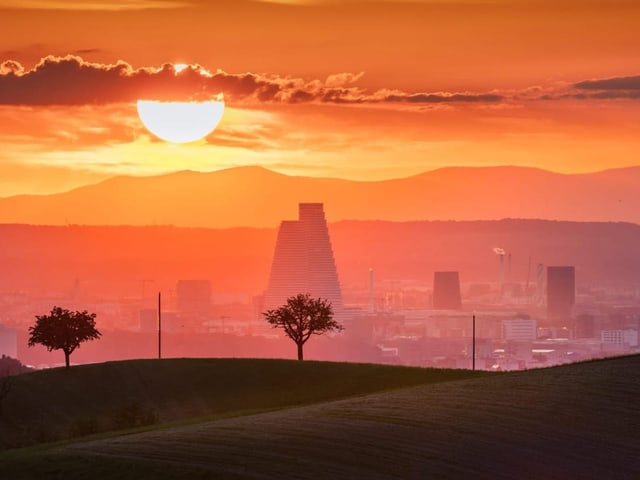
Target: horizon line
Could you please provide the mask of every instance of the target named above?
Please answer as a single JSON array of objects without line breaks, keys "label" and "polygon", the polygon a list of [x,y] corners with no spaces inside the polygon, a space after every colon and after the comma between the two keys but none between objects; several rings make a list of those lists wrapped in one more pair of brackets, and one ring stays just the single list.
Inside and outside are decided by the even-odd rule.
[{"label": "horizon line", "polygon": [[0,200],[23,197],[44,197],[58,195],[96,186],[119,179],[146,179],[161,178],[184,174],[196,174],[209,175],[240,170],[260,170],[284,177],[295,178],[308,178],[322,180],[335,180],[363,184],[372,184],[409,179],[438,172],[457,169],[478,170],[505,169],[537,171],[562,176],[579,176],[599,174],[609,172],[635,169],[640,168],[640,164],[621,167],[614,167],[582,172],[566,172],[547,169],[535,166],[506,164],[484,165],[452,165],[433,168],[402,176],[394,176],[378,179],[360,179],[342,176],[310,175],[285,173],[275,168],[270,168],[263,165],[256,164],[254,165],[238,165],[212,170],[200,170],[186,169],[147,175],[122,174],[110,176],[98,181],[77,186],[70,189],[40,194],[36,193],[21,193],[4,196],[0,195]]}]

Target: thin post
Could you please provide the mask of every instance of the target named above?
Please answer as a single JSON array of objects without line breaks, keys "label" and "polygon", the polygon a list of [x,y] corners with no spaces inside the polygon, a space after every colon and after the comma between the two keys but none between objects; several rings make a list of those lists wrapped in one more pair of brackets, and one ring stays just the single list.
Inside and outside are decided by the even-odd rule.
[{"label": "thin post", "polygon": [[158,359],[162,359],[161,352],[161,317],[162,319],[161,310],[161,292],[158,292]]},{"label": "thin post", "polygon": [[472,370],[475,371],[475,357],[476,343],[475,345],[476,339],[475,340],[476,334],[476,317],[474,313],[473,316],[473,320],[472,325],[473,323],[472,332]]}]

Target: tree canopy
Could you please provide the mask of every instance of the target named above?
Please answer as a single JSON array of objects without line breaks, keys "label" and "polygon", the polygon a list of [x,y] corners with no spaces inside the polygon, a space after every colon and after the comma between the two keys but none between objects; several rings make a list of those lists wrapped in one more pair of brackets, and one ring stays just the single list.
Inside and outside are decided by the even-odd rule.
[{"label": "tree canopy", "polygon": [[54,306],[49,315],[36,316],[36,324],[28,329],[30,336],[28,342],[29,347],[39,344],[45,346],[48,351],[57,350],[63,350],[65,357],[65,364],[69,369],[70,361],[70,355],[79,347],[82,342],[99,338],[102,334],[95,328],[95,313],[89,313],[85,310],[73,312],[69,310]]},{"label": "tree canopy", "polygon": [[319,298],[315,299],[307,293],[294,296],[288,298],[286,304],[276,309],[266,311],[263,314],[272,327],[284,329],[286,335],[294,341],[298,348],[298,360],[303,360],[303,347],[312,335],[320,335],[332,331],[340,331],[344,328],[333,318],[333,312],[331,304],[328,300]]}]

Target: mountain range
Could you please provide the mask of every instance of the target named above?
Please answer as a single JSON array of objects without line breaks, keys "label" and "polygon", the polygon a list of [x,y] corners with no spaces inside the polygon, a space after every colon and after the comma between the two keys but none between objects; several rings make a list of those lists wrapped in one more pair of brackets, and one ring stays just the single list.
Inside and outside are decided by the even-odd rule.
[{"label": "mountain range", "polygon": [[449,167],[409,177],[382,181],[358,181],[285,175],[259,167],[240,167],[208,173],[185,171],[153,177],[117,177],[62,193],[46,195],[23,195],[0,198],[0,223],[16,223],[50,225],[82,224],[87,225],[171,225],[185,227],[225,228],[243,226],[273,228],[283,219],[295,219],[299,202],[323,202],[328,221],[365,220],[410,221],[415,220],[491,220],[507,218],[534,218],[577,221],[619,221],[640,223],[640,166],[583,174],[561,174],[533,168],[505,166],[501,167]]}]

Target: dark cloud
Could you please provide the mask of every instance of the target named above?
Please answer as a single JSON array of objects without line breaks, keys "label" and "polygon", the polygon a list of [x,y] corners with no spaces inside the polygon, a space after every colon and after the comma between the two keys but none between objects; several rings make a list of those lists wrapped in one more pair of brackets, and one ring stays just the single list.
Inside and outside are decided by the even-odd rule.
[{"label": "dark cloud", "polygon": [[627,77],[617,77],[605,79],[592,80],[584,81],[574,84],[574,87],[578,89],[591,90],[640,90],[640,76],[629,76]]},{"label": "dark cloud", "polygon": [[581,100],[585,99],[606,100],[629,99],[633,100],[640,99],[640,76],[629,76],[625,77],[617,77],[602,79],[589,80],[576,83],[572,85],[575,90],[578,90],[578,93],[567,94],[569,97]]},{"label": "dark cloud", "polygon": [[0,104],[27,105],[67,105],[100,104],[119,102],[128,102],[143,98],[162,100],[191,100],[211,98],[222,91],[230,91],[234,95],[247,95],[259,89],[259,85],[251,75],[228,75],[222,72],[212,75],[205,74],[198,66],[188,68],[178,74],[172,65],[166,64],[159,68],[146,68],[134,69],[128,64],[124,62],[108,65],[86,62],[79,57],[70,55],[65,57],[47,56],[30,71],[16,71],[17,62],[9,61],[0,64]]},{"label": "dark cloud", "polygon": [[570,84],[562,83],[553,84],[546,87],[538,86],[515,92],[509,98],[515,101],[534,101],[538,100],[547,101],[576,100],[581,101],[604,100],[635,100],[640,99],[640,76],[629,76],[627,77],[617,77],[601,79],[592,79]]},{"label": "dark cloud", "polygon": [[444,103],[467,102],[475,103],[480,102],[498,102],[504,100],[503,96],[495,94],[450,94],[446,93],[428,94],[420,93],[422,94],[413,94],[389,95],[386,99],[387,101],[417,103]]},{"label": "dark cloud", "polygon": [[313,93],[300,89],[293,91],[289,98],[292,103],[306,102],[310,102],[314,100],[315,96]]},{"label": "dark cloud", "polygon": [[[64,57],[46,56],[33,69],[27,70],[18,62],[11,60],[0,63],[0,105],[95,105],[125,102],[129,103],[141,99],[177,101],[214,99],[221,93],[228,104],[299,103],[428,105],[433,104],[486,104],[512,101],[573,99],[577,100],[640,99],[640,76],[636,76],[589,80],[552,89],[530,89],[505,95],[497,93],[441,92],[407,92],[392,90],[367,91],[356,84],[363,74],[339,73],[322,80],[313,80],[248,73],[233,74],[218,70],[212,74],[196,64],[178,71],[170,63],[156,68],[134,68],[123,60],[115,64],[89,63],[78,56],[69,55]],[[85,54],[96,49],[84,49]]]},{"label": "dark cloud", "polygon": [[[363,74],[341,73],[329,76],[325,81],[262,75],[251,73],[231,74],[219,70],[212,74],[196,64],[178,72],[170,63],[157,68],[134,68],[126,62],[120,61],[115,64],[103,64],[87,62],[78,56],[70,55],[64,57],[46,56],[32,70],[26,70],[17,62],[10,60],[0,63],[0,105],[69,105],[106,104],[120,102],[133,102],[139,99],[169,100],[178,101],[211,99],[222,93],[227,103],[307,103],[311,102],[345,104],[380,103],[402,103],[411,104],[434,103],[463,103],[500,102],[504,97],[493,94],[445,93],[410,93],[384,90],[369,92],[355,85]],[[95,51],[89,48],[85,52]]]}]

